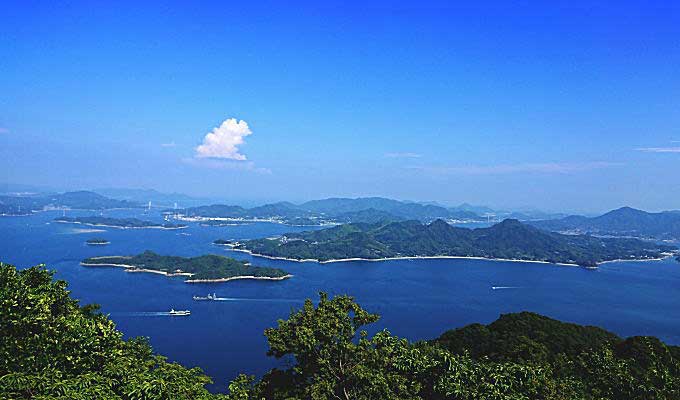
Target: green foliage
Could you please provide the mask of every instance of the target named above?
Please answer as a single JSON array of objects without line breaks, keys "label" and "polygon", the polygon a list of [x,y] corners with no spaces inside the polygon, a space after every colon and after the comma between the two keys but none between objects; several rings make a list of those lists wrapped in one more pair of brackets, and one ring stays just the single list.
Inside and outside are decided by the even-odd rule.
[{"label": "green foliage", "polygon": [[586,326],[562,322],[533,313],[527,312],[503,315],[497,320],[488,325],[474,324],[446,332],[433,342],[455,354],[463,354],[467,352],[474,358],[487,357],[493,361],[544,362],[552,361],[556,355],[565,354],[572,357],[589,350],[606,346],[610,346],[620,341],[619,337],[598,327]]},{"label": "green foliage", "polygon": [[382,222],[373,224],[353,223],[316,231],[289,234],[279,239],[259,239],[247,241],[239,246],[258,254],[296,259],[314,259],[322,261],[334,259],[359,258],[376,259],[392,257],[439,256],[464,256],[569,263],[590,266],[602,261],[617,259],[639,259],[660,257],[663,251],[669,251],[671,247],[633,239],[598,238],[584,235],[564,235],[543,231],[515,220],[506,220],[489,228],[467,229],[452,226],[440,219],[426,225],[416,221]]},{"label": "green foliage", "polygon": [[148,250],[140,254],[133,256],[94,257],[83,260],[84,264],[121,264],[133,266],[138,268],[155,270],[174,274],[178,269],[182,272],[195,274],[189,279],[218,279],[242,276],[269,277],[281,277],[288,274],[284,271],[277,268],[252,266],[245,262],[218,255],[207,255],[189,258],[176,256],[163,256]]},{"label": "green foliage", "polygon": [[470,354],[473,359],[497,362],[513,362],[525,365],[540,365],[553,371],[551,379],[562,386],[568,386],[575,394],[576,398],[589,399],[671,399],[680,398],[680,348],[666,345],[657,339],[648,337],[634,337],[624,340],[605,330],[595,327],[565,323],[532,313],[507,314],[487,326],[476,324],[446,332],[433,343],[455,354]]},{"label": "green foliage", "polygon": [[598,328],[564,323],[531,313],[508,314],[488,326],[477,324],[446,333],[437,341],[412,343],[381,330],[371,338],[362,328],[378,319],[377,315],[368,313],[346,295],[330,299],[323,292],[316,308],[308,299],[302,309],[291,314],[288,320],[279,321],[277,327],[265,331],[270,346],[269,355],[289,360],[290,368],[272,370],[259,382],[242,375],[230,385],[234,399],[408,399],[461,400],[486,399],[509,400],[561,400],[676,399],[680,393],[680,373],[677,348],[667,346],[655,338],[639,337],[622,340],[615,335]]},{"label": "green foliage", "polygon": [[105,315],[96,312],[97,306],[80,307],[77,301],[70,298],[64,281],[52,281],[53,273],[40,266],[18,271],[12,266],[0,263],[0,398],[18,399],[215,399],[224,397],[211,394],[203,387],[211,381],[198,368],[188,369],[176,363],[168,363],[163,357],[154,355],[145,339],[122,340],[122,335]]},{"label": "green foliage", "polygon": [[82,307],[70,297],[64,281],[53,281],[53,274],[39,266],[20,271],[9,265],[0,263],[0,399],[195,399],[256,400],[266,399],[441,400],[561,400],[680,399],[680,349],[650,337],[632,337],[624,340],[599,328],[567,324],[531,313],[508,314],[488,325],[475,324],[445,333],[436,341],[411,343],[384,330],[371,336],[363,329],[380,317],[367,311],[347,296],[329,297],[322,292],[317,306],[307,299],[303,307],[265,332],[269,345],[268,355],[284,360],[286,367],[272,370],[258,381],[253,376],[239,375],[229,386],[229,395],[211,394],[204,387],[211,380],[197,368],[188,369],[153,353],[145,339],[124,340],[111,321],[92,305]]}]

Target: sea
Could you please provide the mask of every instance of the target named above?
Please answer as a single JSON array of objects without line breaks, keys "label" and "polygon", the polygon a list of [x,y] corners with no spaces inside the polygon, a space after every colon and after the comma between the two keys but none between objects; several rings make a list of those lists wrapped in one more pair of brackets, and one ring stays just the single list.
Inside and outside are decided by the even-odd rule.
[{"label": "sea", "polygon": [[[193,223],[181,230],[99,228],[53,222],[62,211],[45,211],[30,216],[0,217],[0,261],[22,268],[43,264],[56,272],[55,278],[66,280],[72,296],[84,304],[97,303],[127,337],[146,336],[156,352],[189,367],[199,366],[213,379],[212,391],[225,391],[229,381],[241,373],[260,376],[273,367],[285,367],[291,360],[280,360],[267,356],[267,342],[263,332],[301,306],[306,298],[317,302],[320,290],[331,295],[351,295],[368,311],[381,315],[380,320],[368,328],[369,332],[387,329],[393,334],[413,340],[432,340],[445,331],[472,323],[490,323],[505,313],[531,311],[565,321],[603,327],[621,336],[654,335],[671,344],[680,345],[680,263],[672,259],[656,261],[605,263],[597,270],[534,263],[459,259],[394,260],[377,262],[357,261],[320,264],[267,259],[213,245],[215,239],[244,239],[268,237],[311,228],[289,226],[273,223],[249,223],[235,226],[207,227]],[[211,253],[247,260],[256,265],[282,268],[295,276],[285,281],[240,280],[221,283],[186,284],[181,277],[170,278],[154,274],[128,273],[117,267],[84,267],[79,264],[82,259],[93,256],[136,254],[148,249],[163,255],[196,256]],[[132,217],[162,222],[160,211],[115,210],[102,213],[107,217]],[[194,301],[191,296],[215,293],[223,301]],[[108,246],[87,246],[85,240],[103,237],[111,242]],[[189,317],[168,316],[169,309],[192,311]],[[66,216],[100,215],[85,211],[67,211]]]}]

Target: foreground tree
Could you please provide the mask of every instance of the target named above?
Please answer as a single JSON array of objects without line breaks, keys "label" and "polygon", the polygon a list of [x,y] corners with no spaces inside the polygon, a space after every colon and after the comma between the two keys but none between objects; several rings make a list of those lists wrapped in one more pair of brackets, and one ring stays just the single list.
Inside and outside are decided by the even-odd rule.
[{"label": "foreground tree", "polygon": [[252,376],[240,375],[229,386],[229,395],[211,394],[204,387],[210,380],[199,368],[188,369],[154,354],[145,339],[124,340],[111,321],[93,306],[81,306],[69,296],[65,281],[53,281],[53,274],[40,265],[19,272],[12,266],[0,263],[0,399],[204,399],[258,400],[263,399],[363,400],[374,399],[531,400],[680,399],[680,349],[650,337],[633,337],[624,340],[602,329],[564,323],[531,313],[508,314],[488,325],[475,324],[444,333],[441,337],[430,342],[410,343],[383,330],[370,337],[363,328],[380,318],[362,308],[349,296],[329,297],[322,292],[317,305],[310,300],[275,327],[264,331],[269,343],[268,354],[280,360],[285,367],[273,369],[258,381]]},{"label": "foreground tree", "polygon": [[224,397],[211,394],[203,387],[212,381],[197,368],[189,369],[175,363],[168,363],[164,357],[154,355],[145,339],[123,340],[121,332],[117,331],[113,322],[97,311],[97,306],[79,306],[78,302],[70,298],[64,281],[53,281],[53,273],[40,266],[18,271],[13,266],[0,263],[0,398],[21,399],[212,399]]}]

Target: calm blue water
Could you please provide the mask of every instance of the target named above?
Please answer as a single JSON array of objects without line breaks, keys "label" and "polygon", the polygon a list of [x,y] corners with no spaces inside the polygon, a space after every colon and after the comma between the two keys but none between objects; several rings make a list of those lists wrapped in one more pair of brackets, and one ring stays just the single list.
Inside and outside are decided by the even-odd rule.
[{"label": "calm blue water", "polygon": [[[434,260],[336,263],[332,264],[300,263],[263,259],[213,246],[210,242],[220,237],[237,239],[263,237],[301,229],[266,223],[227,227],[191,227],[183,231],[106,229],[102,232],[88,233],[81,231],[90,227],[49,222],[61,213],[48,212],[29,217],[0,217],[0,260],[23,267],[44,263],[57,272],[57,277],[68,281],[73,296],[84,303],[99,303],[127,336],[148,336],[155,350],[184,365],[201,367],[217,382],[213,389],[224,390],[228,381],[240,373],[261,374],[277,364],[276,360],[266,357],[266,342],[262,331],[284,318],[306,298],[316,298],[319,289],[334,294],[351,294],[368,310],[383,315],[372,331],[388,327],[393,333],[413,340],[435,338],[445,330],[475,322],[489,323],[503,313],[529,310],[567,321],[602,326],[623,336],[655,335],[672,344],[680,344],[680,264],[672,260],[606,264],[597,271],[537,264],[472,260]],[[146,249],[163,254],[190,256],[213,253],[249,260],[258,265],[280,267],[294,274],[294,278],[283,282],[239,281],[215,284],[186,284],[181,280],[149,274],[128,274],[117,268],[89,268],[78,265],[83,258],[98,255],[136,254]],[[236,300],[220,302],[195,302],[190,297],[213,292]],[[192,310],[191,317],[153,316],[171,308]],[[128,211],[107,212],[104,216],[137,216],[143,219],[161,220],[158,215],[149,216]],[[108,247],[85,246],[85,239],[101,236],[112,241]],[[69,212],[68,216],[91,215],[87,212]],[[492,286],[515,287],[510,289],[492,290]]]}]

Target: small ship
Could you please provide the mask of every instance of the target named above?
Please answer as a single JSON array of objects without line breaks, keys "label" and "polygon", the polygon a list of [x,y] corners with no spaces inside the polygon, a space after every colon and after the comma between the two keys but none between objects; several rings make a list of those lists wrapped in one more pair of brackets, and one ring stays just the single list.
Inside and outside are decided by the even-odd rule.
[{"label": "small ship", "polygon": [[209,294],[206,296],[193,296],[193,300],[200,301],[213,301],[218,299],[216,293],[212,293],[214,294]]},{"label": "small ship", "polygon": [[168,313],[169,315],[176,316],[188,316],[192,313],[188,310],[177,310],[171,309]]}]

